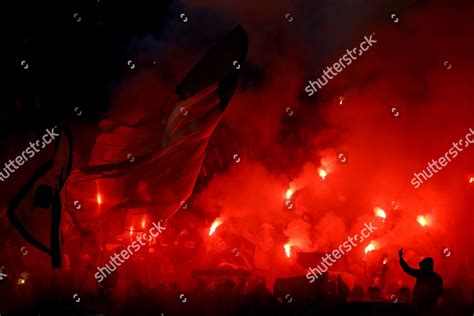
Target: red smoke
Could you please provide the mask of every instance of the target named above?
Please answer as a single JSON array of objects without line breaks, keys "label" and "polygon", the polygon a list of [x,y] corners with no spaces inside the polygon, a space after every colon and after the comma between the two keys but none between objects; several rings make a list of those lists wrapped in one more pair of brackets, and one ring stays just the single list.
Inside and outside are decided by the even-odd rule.
[{"label": "red smoke", "polygon": [[[472,225],[473,186],[469,184],[474,147],[465,150],[441,171],[416,190],[410,183],[414,172],[420,172],[428,162],[441,156],[473,126],[472,81],[474,48],[469,23],[472,6],[467,4],[463,11],[438,2],[415,6],[375,8],[365,24],[350,19],[345,27],[329,33],[317,43],[298,32],[312,23],[301,19],[294,11],[295,22],[291,25],[284,20],[284,11],[274,9],[254,16],[229,4],[197,1],[190,1],[194,5],[218,6],[226,14],[238,17],[249,31],[251,63],[265,63],[264,80],[259,89],[245,89],[235,96],[212,142],[212,147],[219,151],[222,159],[229,160],[235,152],[243,158],[241,163],[232,165],[229,171],[214,175],[196,201],[198,207],[241,223],[239,234],[268,224],[287,238],[276,243],[278,233],[274,231],[272,249],[267,255],[281,258],[268,263],[268,270],[286,272],[285,253],[300,251],[330,252],[375,216],[374,207],[380,207],[385,211],[386,221],[373,237],[376,248],[368,254],[368,260],[387,254],[390,273],[395,277],[403,277],[397,263],[397,251],[401,246],[408,250],[408,260],[414,266],[423,256],[431,256],[448,283],[455,279],[453,268],[460,264],[472,264],[473,253],[469,238]],[[332,65],[346,49],[355,46],[367,35],[375,32],[378,43],[312,97],[306,97],[303,91],[308,79],[314,80],[327,65]],[[266,18],[276,22],[279,35],[272,38],[280,45],[268,47],[260,42],[260,21]],[[366,242],[347,255],[348,271],[360,277]],[[291,199],[293,209],[285,207],[286,193],[289,188],[295,191]],[[398,25],[390,19],[390,12],[397,12],[400,19]],[[419,215],[424,215],[428,223],[423,227],[416,221]],[[331,56],[316,54],[331,46]],[[318,174],[319,167],[328,172],[324,181]],[[340,163],[338,154],[345,153],[348,162]],[[320,25],[323,30],[333,22],[325,21]],[[446,257],[445,248],[454,253]],[[291,107],[293,115],[289,115],[286,107]],[[395,106],[398,117],[392,113]],[[302,272],[296,269],[289,274]],[[311,74],[305,69],[315,69]]]},{"label": "red smoke", "polygon": [[[219,238],[219,233],[226,230],[249,239],[255,235],[256,251],[252,261],[256,267],[266,270],[269,277],[305,274],[304,269],[295,262],[298,251],[330,252],[374,218],[374,207],[385,210],[385,221],[371,238],[344,256],[345,263],[337,269],[354,275],[356,282],[362,282],[366,255],[368,268],[376,271],[379,259],[387,257],[390,278],[408,282],[398,265],[397,250],[402,247],[407,250],[406,260],[415,266],[421,257],[430,256],[435,259],[435,268],[449,285],[456,282],[461,265],[472,267],[474,253],[471,245],[474,195],[473,168],[474,146],[466,149],[441,171],[415,190],[410,182],[414,173],[423,170],[428,162],[441,156],[474,125],[473,99],[472,95],[474,42],[471,35],[473,6],[457,2],[457,8],[437,0],[415,6],[412,0],[393,5],[394,1],[379,1],[377,5],[367,4],[357,6],[343,2],[323,4],[289,1],[275,6],[274,1],[242,2],[187,0],[191,6],[211,8],[234,22],[238,20],[249,33],[249,61],[243,65],[244,77],[211,141],[204,165],[211,169],[217,156],[227,168],[210,176],[207,183],[194,194],[193,208],[204,211],[209,224],[201,229],[206,241]],[[174,45],[166,46],[160,69],[134,75],[122,83],[111,105],[115,120],[133,121],[166,99],[170,90],[199,58]],[[378,43],[310,98],[305,95],[304,88],[308,80],[314,80],[328,66],[372,32]],[[209,237],[209,227],[216,218],[224,219],[222,225]],[[416,219],[421,215],[426,216],[426,225],[422,227]],[[395,11],[401,20],[395,24],[389,16]],[[295,20],[290,23],[284,19],[288,11]],[[372,239],[375,250],[364,252]],[[339,161],[341,152],[348,161]],[[393,115],[394,106],[399,113],[398,118]],[[239,154],[239,164],[232,158]],[[324,180],[319,169],[326,172]],[[294,193],[287,197],[288,188]],[[167,72],[176,75],[169,79]]]}]

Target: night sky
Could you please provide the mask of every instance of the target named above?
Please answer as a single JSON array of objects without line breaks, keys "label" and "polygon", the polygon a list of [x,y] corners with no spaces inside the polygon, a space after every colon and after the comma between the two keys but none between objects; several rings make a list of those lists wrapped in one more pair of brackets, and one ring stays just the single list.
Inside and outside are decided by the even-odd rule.
[{"label": "night sky", "polygon": [[[7,91],[12,94],[8,102],[2,105],[2,137],[7,131],[18,133],[40,129],[53,121],[71,119],[75,116],[74,108],[78,105],[89,119],[94,120],[107,109],[107,103],[117,81],[127,75],[127,53],[132,38],[147,35],[155,37],[162,36],[163,28],[171,13],[170,1],[52,1],[48,2],[26,1],[15,1],[8,10],[14,22],[10,30],[13,36],[13,42],[6,49],[12,53],[12,60],[8,64],[11,73],[8,80],[9,87]],[[24,69],[23,60],[28,64],[28,69]]]}]

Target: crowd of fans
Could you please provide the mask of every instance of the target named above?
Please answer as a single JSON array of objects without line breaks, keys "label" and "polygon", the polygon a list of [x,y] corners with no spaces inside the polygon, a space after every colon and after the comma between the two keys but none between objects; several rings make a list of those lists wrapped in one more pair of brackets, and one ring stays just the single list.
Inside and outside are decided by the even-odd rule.
[{"label": "crowd of fans", "polygon": [[[268,278],[268,272],[236,265],[226,260],[224,256],[218,255],[227,262],[206,270],[187,267],[188,258],[180,258],[191,251],[187,248],[181,251],[174,248],[167,254],[159,248],[152,254],[147,248],[129,260],[126,264],[98,284],[93,276],[97,267],[92,259],[78,252],[72,261],[65,254],[62,269],[53,271],[47,262],[35,260],[36,256],[26,255],[19,259],[10,253],[15,247],[7,242],[0,249],[0,272],[6,275],[0,282],[0,313],[12,312],[25,315],[188,315],[436,315],[458,316],[463,315],[473,315],[474,290],[468,298],[462,287],[462,280],[452,280],[445,285],[441,276],[435,273],[433,259],[427,257],[419,262],[419,269],[411,267],[406,263],[400,250],[400,268],[415,279],[413,288],[391,278],[387,279],[387,266],[383,264],[381,272],[370,273],[365,271],[366,281],[347,282],[342,272],[329,271],[318,278],[316,282],[310,284],[303,273],[299,276]],[[469,270],[457,269],[458,274],[462,274],[467,281],[470,277]],[[192,276],[180,277],[184,271],[192,272]],[[236,256],[232,252],[231,257],[242,258],[243,254]],[[175,259],[168,254],[177,254]]]},{"label": "crowd of fans", "polygon": [[252,276],[246,271],[237,274],[230,271],[214,270],[203,276],[197,276],[194,280],[194,286],[189,290],[184,290],[179,283],[160,283],[154,288],[147,287],[141,282],[137,280],[131,282],[123,293],[115,288],[120,274],[116,274],[96,287],[96,292],[82,293],[73,299],[68,291],[62,291],[58,282],[50,288],[44,288],[37,282],[26,275],[20,276],[25,282],[8,280],[1,281],[0,312],[9,311],[47,315],[168,315],[350,315],[472,315],[472,302],[464,301],[459,289],[445,289],[440,301],[433,304],[429,311],[421,309],[413,292],[422,291],[421,295],[427,295],[424,288],[413,290],[404,286],[385,291],[374,285],[365,288],[361,285],[357,284],[350,288],[338,274],[325,274],[314,284],[309,284],[304,276],[288,278],[277,278],[272,290],[268,289],[264,276]]}]

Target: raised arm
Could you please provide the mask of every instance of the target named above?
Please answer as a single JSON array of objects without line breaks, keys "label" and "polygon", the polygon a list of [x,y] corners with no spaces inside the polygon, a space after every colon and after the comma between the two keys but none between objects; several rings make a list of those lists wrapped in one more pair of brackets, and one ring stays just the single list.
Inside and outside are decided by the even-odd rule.
[{"label": "raised arm", "polygon": [[419,272],[419,270],[417,269],[415,269],[409,266],[403,258],[403,249],[400,249],[399,252],[400,261],[400,265],[404,271],[406,273],[414,277],[417,277]]}]

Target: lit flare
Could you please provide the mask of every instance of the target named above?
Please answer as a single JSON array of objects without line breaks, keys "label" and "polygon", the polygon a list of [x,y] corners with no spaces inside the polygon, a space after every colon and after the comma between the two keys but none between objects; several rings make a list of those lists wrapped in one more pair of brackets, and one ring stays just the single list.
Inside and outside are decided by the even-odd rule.
[{"label": "lit flare", "polygon": [[291,255],[291,245],[288,243],[286,243],[283,247],[286,255],[289,259]]},{"label": "lit flare", "polygon": [[210,228],[209,232],[209,236],[211,236],[216,230],[223,222],[221,218],[216,218],[218,219],[215,219]]},{"label": "lit flare", "polygon": [[366,248],[365,246],[365,253],[366,255],[370,252],[375,250],[376,248],[375,242],[373,241],[372,240]]},{"label": "lit flare", "polygon": [[383,209],[379,207],[375,207],[374,210],[375,216],[382,218],[382,220],[385,220],[386,218],[386,213]]},{"label": "lit flare", "polygon": [[323,179],[321,180],[325,180],[325,179],[327,175],[327,171],[322,168],[318,168],[318,172],[319,176]]}]

